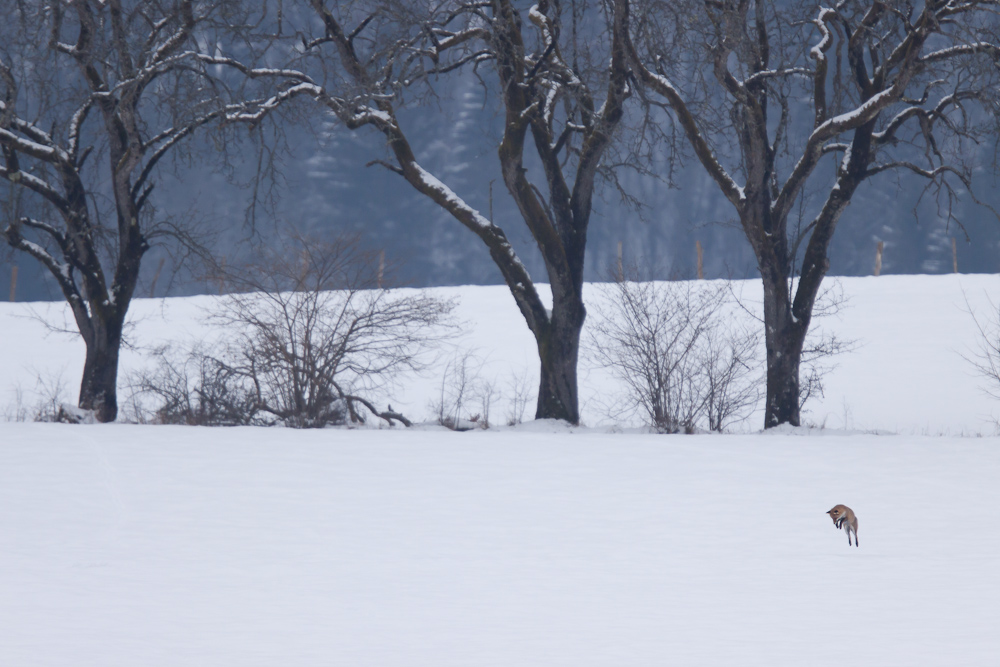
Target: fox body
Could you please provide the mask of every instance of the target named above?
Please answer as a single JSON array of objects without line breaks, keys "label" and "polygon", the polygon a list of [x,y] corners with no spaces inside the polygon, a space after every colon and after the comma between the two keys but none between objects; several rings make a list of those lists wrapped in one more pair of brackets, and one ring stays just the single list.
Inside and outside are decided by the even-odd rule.
[{"label": "fox body", "polygon": [[849,545],[852,544],[851,537],[852,531],[854,536],[853,545],[857,547],[858,543],[857,531],[858,529],[858,521],[853,511],[848,507],[839,503],[827,512],[831,517],[836,528],[840,529],[843,528],[848,534]]}]

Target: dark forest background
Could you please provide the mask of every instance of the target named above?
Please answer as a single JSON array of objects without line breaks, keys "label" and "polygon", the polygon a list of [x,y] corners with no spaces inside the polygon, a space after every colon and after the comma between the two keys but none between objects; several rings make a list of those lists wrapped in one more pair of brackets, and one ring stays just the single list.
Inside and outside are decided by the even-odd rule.
[{"label": "dark forest background", "polygon": [[[480,240],[386,169],[366,164],[387,154],[380,134],[373,132],[350,132],[333,124],[284,122],[263,125],[223,162],[207,140],[186,157],[182,181],[164,169],[154,195],[157,214],[198,228],[201,242],[216,255],[237,258],[249,239],[278,243],[278,230],[292,229],[315,238],[357,234],[368,248],[385,251],[387,263],[396,267],[395,283],[412,286],[502,283],[500,275]],[[753,254],[724,201],[702,170],[681,160],[672,166],[663,148],[649,170],[662,175],[656,178],[621,168],[617,184],[603,184],[590,227],[586,273],[588,281],[606,281],[616,263],[620,241],[625,262],[652,279],[693,278],[696,274],[696,240],[704,247],[704,277],[756,277]],[[922,190],[924,181],[886,173],[865,183],[840,221],[830,252],[830,276],[871,275],[878,241],[884,242],[882,274],[936,274],[952,272],[952,237],[956,242],[960,273],[1000,273],[1000,223],[988,209],[976,204],[966,192],[951,210],[960,223],[948,222],[942,199]],[[474,206],[488,213],[505,229],[532,275],[545,283],[542,261],[503,185],[495,158],[500,126],[496,102],[472,74],[440,81],[436,98],[402,115],[422,163]],[[156,297],[218,292],[219,287],[196,262],[183,263],[178,248],[157,247],[143,260],[143,281],[136,296],[149,297],[156,273]],[[0,299],[9,296],[12,265],[18,263],[17,301],[61,299],[57,286],[36,261],[0,249]],[[1000,210],[994,146],[981,146],[983,169],[977,174],[976,196]],[[6,205],[10,187],[4,182],[0,198]],[[802,204],[804,219],[810,214],[808,197]]]}]

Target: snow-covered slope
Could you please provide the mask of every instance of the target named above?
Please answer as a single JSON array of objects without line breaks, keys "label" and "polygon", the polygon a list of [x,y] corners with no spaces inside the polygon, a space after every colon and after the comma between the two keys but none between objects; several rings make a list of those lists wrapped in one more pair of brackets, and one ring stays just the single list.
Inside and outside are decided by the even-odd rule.
[{"label": "snow-covered slope", "polygon": [[[944,276],[891,276],[829,280],[827,284],[838,284],[848,302],[838,315],[814,321],[818,328],[856,342],[855,351],[833,359],[836,366],[826,378],[826,393],[807,404],[806,421],[827,427],[920,434],[993,434],[1000,405],[981,391],[982,382],[965,359],[976,346],[977,336],[969,305],[984,319],[989,317],[989,300],[1000,301],[1000,277],[989,275],[948,275]],[[472,365],[482,378],[492,380],[502,395],[493,409],[494,422],[503,423],[511,395],[510,382],[517,374],[537,379],[537,356],[532,338],[507,289],[501,286],[434,288],[430,292],[458,300],[457,316],[468,332],[453,341],[423,376],[403,378],[386,401],[416,420],[431,418],[430,404],[439,399],[444,371],[464,351],[473,350],[481,363]],[[21,387],[25,402],[31,402],[36,374],[51,383],[61,377],[67,401],[75,398],[83,362],[83,346],[77,335],[50,333],[40,319],[67,330],[74,327],[64,304],[0,304],[0,413],[15,400],[14,388]],[[122,376],[148,361],[149,349],[169,341],[191,341],[207,334],[202,319],[217,297],[201,296],[158,300],[137,300],[132,309],[131,347],[122,353]],[[619,390],[607,370],[596,368],[585,347],[581,357],[580,388],[584,423],[591,425],[611,424],[605,405]],[[750,309],[759,307],[760,281],[744,281],[734,289]],[[753,416],[743,428],[750,430],[760,428],[763,413]],[[600,286],[588,285],[587,300],[596,299]]]}]

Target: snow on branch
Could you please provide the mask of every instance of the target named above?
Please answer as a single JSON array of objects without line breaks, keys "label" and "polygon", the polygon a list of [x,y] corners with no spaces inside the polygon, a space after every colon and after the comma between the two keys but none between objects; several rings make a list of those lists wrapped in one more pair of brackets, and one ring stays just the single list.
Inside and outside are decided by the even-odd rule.
[{"label": "snow on branch", "polygon": [[917,175],[927,179],[933,180],[947,173],[951,173],[960,179],[967,187],[971,185],[967,177],[956,168],[949,165],[942,165],[932,169],[923,168],[911,162],[905,161],[893,161],[891,162],[877,164],[870,166],[866,172],[866,176],[874,175],[888,170],[899,169],[906,169]]},{"label": "snow on branch", "polygon": [[535,62],[527,61],[531,67],[527,79],[532,79],[545,62],[549,62],[553,68],[564,80],[558,83],[572,87],[585,87],[584,83],[580,80],[575,71],[563,61],[556,42],[555,31],[551,23],[551,19],[540,10],[536,3],[529,9],[529,19],[538,28],[545,46],[540,57]]},{"label": "snow on branch", "polygon": [[[64,292],[69,288],[73,292],[77,291],[72,279],[72,267],[67,263],[61,263],[42,246],[23,237],[20,232],[19,225],[10,224],[3,231],[4,238],[11,247],[26,252],[46,267],[59,282]],[[27,222],[22,219],[18,224]],[[36,226],[34,223],[27,226]]]},{"label": "snow on branch", "polygon": [[301,94],[307,94],[317,99],[323,97],[324,93],[322,88],[310,83],[299,83],[284,90],[273,96],[257,100],[253,100],[227,106],[225,110],[225,119],[229,121],[242,122],[253,124],[258,122],[285,102]]},{"label": "snow on branch", "polygon": [[971,44],[966,44],[958,45],[935,51],[919,58],[918,61],[922,63],[931,63],[950,59],[958,56],[985,53],[1000,61],[1000,46],[986,42],[979,42]]},{"label": "snow on branch", "polygon": [[854,109],[823,121],[810,135],[801,156],[794,166],[772,207],[774,215],[785,216],[804,183],[822,156],[829,151],[823,150],[826,142],[844,132],[853,130],[872,120],[886,108],[898,100],[902,80],[897,80],[892,85],[870,97],[863,103]]},{"label": "snow on branch", "polygon": [[838,15],[835,9],[825,7],[820,9],[819,15],[813,22],[819,30],[821,35],[820,41],[810,49],[810,57],[817,61],[826,61],[825,53],[832,45],[832,33],[826,22],[833,20]]},{"label": "snow on branch", "polygon": [[[893,141],[898,130],[911,118],[920,118],[928,121],[931,127],[936,120],[942,120],[949,128],[954,129],[948,121],[946,113],[949,108],[953,106],[961,108],[962,102],[966,100],[977,99],[982,95],[982,91],[976,90],[961,90],[942,97],[932,109],[926,109],[917,105],[907,107],[896,114],[887,124],[884,130],[872,134],[873,140],[880,144],[885,144]],[[925,103],[926,99],[914,101]]]},{"label": "snow on branch", "polygon": [[469,223],[483,230],[493,228],[493,223],[487,219],[477,210],[468,204],[445,184],[432,174],[426,170],[416,161],[410,163],[409,167],[415,172],[424,191],[428,194],[444,208],[453,214],[460,213],[463,220],[468,219]]},{"label": "snow on branch", "polygon": [[744,87],[749,86],[762,80],[792,76],[803,76],[810,77],[815,74],[814,70],[807,68],[793,67],[795,68],[789,68],[773,70],[766,70],[755,73],[741,82]]},{"label": "snow on branch", "polygon": [[70,123],[68,128],[69,154],[75,162],[78,155],[80,131],[93,105],[93,99],[91,98],[78,108],[71,118]]},{"label": "snow on branch", "polygon": [[[192,0],[185,0],[178,9],[177,13],[182,21],[180,27],[158,47],[154,50],[146,60],[146,66],[154,65],[161,62],[166,56],[180,47],[188,38],[196,22],[193,15]],[[164,18],[165,23],[168,18]]]},{"label": "snow on branch", "polygon": [[[190,52],[199,60],[205,63],[233,68],[251,79],[270,77],[284,79],[294,83],[267,97],[227,106],[224,117],[228,121],[255,124],[287,101],[304,94],[312,97],[332,110],[338,118],[353,130],[368,123],[381,127],[395,125],[391,114],[383,110],[373,108],[364,103],[351,101],[332,95],[322,86],[318,84],[307,74],[299,70],[280,68],[260,68],[250,67],[233,58]],[[386,96],[372,95],[365,99],[380,99]]]},{"label": "snow on branch", "polygon": [[64,249],[66,248],[66,236],[51,224],[33,219],[28,217],[22,217],[19,222],[24,225],[44,232],[48,234]]},{"label": "snow on branch", "polygon": [[302,71],[292,69],[276,68],[256,68],[248,66],[238,60],[229,57],[215,56],[194,51],[190,51],[180,55],[188,55],[207,64],[224,66],[236,69],[247,77],[253,79],[264,77],[277,77],[296,80],[304,83],[308,83],[319,86],[314,80]]},{"label": "snow on branch", "polygon": [[22,171],[13,172],[3,167],[0,167],[0,177],[1,177],[13,183],[18,183],[41,195],[60,210],[65,211],[68,207],[66,200],[57,189],[45,181],[30,173]]},{"label": "snow on branch", "polygon": [[[433,41],[435,55],[439,55],[448,49],[474,39],[481,39],[487,42],[490,38],[490,33],[486,28],[480,27],[474,27],[458,32],[454,32],[438,30],[433,30],[429,32]],[[444,39],[436,39],[442,35]]]},{"label": "snow on branch", "polygon": [[[69,155],[56,144],[50,135],[33,124],[14,116],[9,123],[9,129],[0,126],[0,141],[12,148],[47,162],[69,162]],[[7,108],[4,103],[0,101],[0,113],[6,112]]]},{"label": "snow on branch", "polygon": [[897,82],[891,86],[879,92],[854,109],[838,115],[825,121],[813,131],[809,141],[824,141],[843,132],[854,129],[872,120],[883,110],[897,100],[899,83]]},{"label": "snow on branch", "polygon": [[825,154],[836,152],[841,152],[849,150],[851,144],[840,142],[835,142],[833,143],[825,144],[822,149],[822,153]]},{"label": "snow on branch", "polygon": [[51,162],[55,162],[59,160],[60,152],[56,148],[38,143],[22,137],[4,128],[0,127],[0,142],[9,147],[44,161]]},{"label": "snow on branch", "polygon": [[501,228],[495,225],[441,181],[413,159],[400,163],[404,177],[413,187],[436,203],[479,237],[488,247],[530,328],[534,331],[539,327],[547,325],[549,317],[541,303],[527,268],[522,262]]},{"label": "snow on branch", "polygon": [[837,11],[825,7],[820,9],[819,16],[812,22],[820,30],[821,38],[819,42],[810,49],[810,56],[816,63],[813,75],[813,87],[814,127],[820,126],[826,119],[828,114],[826,94],[828,63],[826,53],[831,47],[833,42],[831,30],[827,23],[837,18]]}]

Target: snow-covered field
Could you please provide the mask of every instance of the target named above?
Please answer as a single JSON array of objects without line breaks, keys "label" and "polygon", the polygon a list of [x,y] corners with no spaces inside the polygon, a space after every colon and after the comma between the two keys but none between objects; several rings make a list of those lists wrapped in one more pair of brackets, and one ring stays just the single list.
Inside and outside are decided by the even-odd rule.
[{"label": "snow-covered field", "polygon": [[[551,665],[842,665],[1000,665],[1000,439],[991,435],[999,411],[960,356],[976,343],[965,300],[985,314],[988,293],[1000,294],[997,276],[887,277],[841,280],[850,307],[822,325],[860,344],[827,379],[826,397],[814,405],[807,419],[828,429],[723,435],[657,436],[602,427],[596,397],[610,390],[606,373],[585,366],[581,382],[588,430],[531,422],[515,428],[457,433],[434,428],[379,430],[210,429],[116,424],[87,426],[0,422],[0,666],[157,666],[338,665],[392,667]],[[0,304],[0,392],[16,384],[30,390],[35,374],[63,374],[73,396],[83,348],[72,338],[49,333],[27,310],[60,322],[62,306]],[[459,314],[473,329],[457,346],[476,347],[494,373],[534,368],[531,340],[503,288],[442,288],[461,299]],[[135,350],[123,355],[123,366],[142,363],[144,348],[166,339],[204,333],[196,314],[211,297],[136,303]],[[399,388],[392,403],[420,417],[439,386],[439,367]],[[856,510],[865,547],[853,548],[824,512],[840,502]]]},{"label": "snow-covered field", "polygon": [[[1000,440],[947,437],[738,435],[734,436],[670,436],[573,433],[534,423],[506,432],[292,431],[273,429],[3,424],[0,452],[0,665],[64,667],[343,665],[382,667],[660,665],[766,665],[990,666],[1000,658],[1000,519]],[[853,549],[823,512],[841,501],[856,509],[865,546]]]}]

